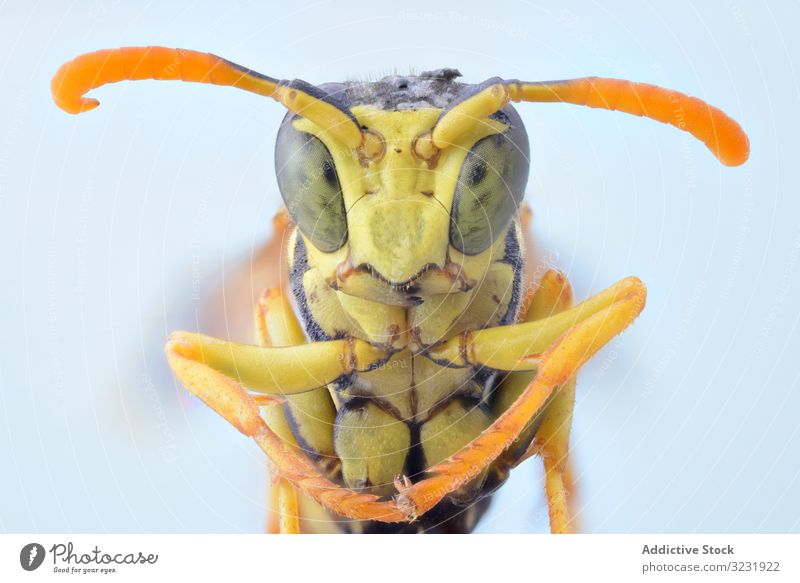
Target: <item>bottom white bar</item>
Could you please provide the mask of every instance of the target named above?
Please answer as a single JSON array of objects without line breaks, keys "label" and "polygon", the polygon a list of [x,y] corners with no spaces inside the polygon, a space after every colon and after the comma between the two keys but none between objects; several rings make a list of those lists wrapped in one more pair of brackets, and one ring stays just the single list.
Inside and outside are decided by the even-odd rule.
[{"label": "bottom white bar", "polygon": [[0,535],[0,581],[123,581],[209,580],[232,581],[256,578],[263,581],[373,581],[382,583],[418,581],[421,576],[425,582],[479,581],[489,583],[500,581],[571,581],[575,580],[628,581],[669,581],[690,578],[712,581],[800,581],[800,535],[593,535],[571,536],[524,535],[325,536],[223,535],[87,535],[32,534],[26,535]]}]

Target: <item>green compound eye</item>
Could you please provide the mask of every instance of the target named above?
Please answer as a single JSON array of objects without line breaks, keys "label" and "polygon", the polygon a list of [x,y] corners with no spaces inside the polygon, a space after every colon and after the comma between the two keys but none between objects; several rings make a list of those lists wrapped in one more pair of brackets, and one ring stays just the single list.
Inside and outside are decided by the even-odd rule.
[{"label": "green compound eye", "polygon": [[310,134],[296,130],[289,121],[282,126],[277,139],[275,161],[279,190],[290,214],[302,233],[315,247],[324,252],[338,251],[347,239],[347,226],[342,192],[334,162],[329,150],[321,140]]},{"label": "green compound eye", "polygon": [[522,144],[505,134],[498,134],[484,138],[477,142],[467,156],[461,168],[455,192],[451,214],[450,241],[455,248],[467,255],[475,255],[487,249],[497,237],[509,224],[523,198],[529,171],[528,149],[527,138]]}]

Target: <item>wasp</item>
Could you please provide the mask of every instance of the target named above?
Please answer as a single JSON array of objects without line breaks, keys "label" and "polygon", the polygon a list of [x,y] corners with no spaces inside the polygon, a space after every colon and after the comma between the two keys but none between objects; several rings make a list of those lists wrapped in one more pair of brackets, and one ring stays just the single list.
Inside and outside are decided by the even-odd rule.
[{"label": "wasp", "polygon": [[99,104],[84,93],[108,83],[145,79],[175,80],[231,86],[274,99],[288,110],[278,132],[275,154],[278,187],[286,207],[275,218],[275,240],[286,242],[274,269],[286,262],[287,284],[268,289],[255,307],[256,344],[242,344],[190,332],[173,332],[166,345],[167,360],[182,384],[262,449],[269,460],[277,519],[270,530],[289,534],[314,527],[309,517],[324,512],[339,530],[351,532],[471,532],[486,508],[491,495],[521,462],[537,454],[543,460],[548,511],[552,533],[572,532],[576,527],[569,445],[577,372],[588,359],[634,321],[645,305],[646,288],[638,278],[629,276],[575,306],[567,276],[551,269],[532,282],[525,253],[529,209],[522,203],[529,172],[529,139],[513,102],[561,102],[624,112],[669,124],[696,136],[724,165],[741,165],[749,156],[749,140],[737,122],[700,99],[649,84],[595,77],[543,83],[491,78],[477,85],[460,82],[458,70],[444,69],[366,82],[309,83],[274,79],[209,53],[158,47],[130,47],[86,53],[62,65],[50,84],[56,105],[71,114],[86,112]]}]

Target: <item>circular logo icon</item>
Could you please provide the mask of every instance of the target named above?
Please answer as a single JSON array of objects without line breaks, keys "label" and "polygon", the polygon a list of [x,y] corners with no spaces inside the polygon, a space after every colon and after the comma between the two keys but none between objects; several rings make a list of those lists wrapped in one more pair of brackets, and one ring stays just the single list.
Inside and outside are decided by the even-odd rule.
[{"label": "circular logo icon", "polygon": [[27,571],[32,571],[40,567],[44,560],[46,553],[44,548],[41,544],[35,543],[30,543],[25,545],[20,552],[20,563],[23,569]]}]

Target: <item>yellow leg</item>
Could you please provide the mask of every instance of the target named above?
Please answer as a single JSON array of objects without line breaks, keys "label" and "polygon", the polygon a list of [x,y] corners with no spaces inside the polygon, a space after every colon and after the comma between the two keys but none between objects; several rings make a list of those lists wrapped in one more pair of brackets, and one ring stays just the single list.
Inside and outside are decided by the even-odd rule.
[{"label": "yellow leg", "polygon": [[168,345],[167,355],[174,372],[190,392],[197,396],[246,436],[252,437],[274,465],[273,472],[294,484],[310,497],[333,512],[346,517],[365,520],[402,521],[405,517],[392,503],[378,501],[377,496],[358,493],[341,487],[325,477],[304,452],[271,429],[260,414],[259,405],[244,388],[241,383],[206,365],[201,361],[191,359],[173,346]]},{"label": "yellow leg", "polygon": [[268,507],[266,521],[266,534],[280,534],[280,492],[277,484],[275,480],[270,479],[267,492]]},{"label": "yellow leg", "polygon": [[571,532],[571,522],[569,512],[569,506],[563,480],[563,473],[558,467],[557,463],[550,458],[543,456],[545,471],[545,487],[551,531],[554,534],[567,534]]},{"label": "yellow leg", "polygon": [[[201,358],[209,354],[201,349],[207,346],[200,342],[189,345],[190,350],[185,350],[183,343],[174,342],[174,335],[167,347],[168,359],[176,375],[188,389],[245,435],[253,438],[272,463],[271,473],[293,484],[309,497],[335,513],[346,517],[365,520],[402,521],[404,516],[391,502],[379,502],[376,496],[355,492],[339,486],[325,477],[291,437],[289,432],[271,428],[261,415],[258,407],[277,404],[279,397],[249,394],[239,380],[235,380],[205,363]],[[260,341],[290,343],[298,340],[298,328],[293,327],[291,320],[284,317],[288,310],[267,310],[270,301],[288,302],[278,289],[267,293],[258,308],[256,331]],[[230,358],[239,346],[181,332],[192,340],[199,338],[207,342],[231,346],[221,354]],[[358,357],[350,358],[356,349],[350,348],[343,358],[334,359],[341,367],[351,366],[354,359],[357,367],[360,363]],[[300,347],[258,348],[263,351],[285,351]],[[220,350],[209,361],[218,364]],[[340,346],[348,346],[348,341],[335,341]],[[313,362],[306,362],[308,368],[319,367]],[[260,371],[252,370],[247,373],[254,376]],[[256,347],[246,346],[247,350],[256,351]],[[329,343],[316,343],[305,347]],[[230,362],[224,366],[231,369]],[[269,408],[264,413],[269,417]]]},{"label": "yellow leg", "polygon": [[[318,461],[333,471],[340,463],[334,452],[333,437],[336,411],[326,386],[304,393],[286,397],[286,405],[275,405],[262,408],[262,416],[269,426],[274,431],[286,442],[301,450],[295,431],[301,436],[305,445],[321,456]],[[265,291],[255,308],[255,325],[257,340],[261,346],[295,346],[307,342],[304,333],[287,297],[279,288]],[[291,481],[276,474],[270,493],[272,501],[267,532],[300,533],[300,515],[297,489]],[[290,415],[294,425],[289,422]]]},{"label": "yellow leg", "polygon": [[[456,490],[477,476],[504,451],[509,448],[534,416],[547,402],[554,391],[565,386],[583,364],[603,346],[632,322],[644,307],[646,293],[643,284],[634,279],[628,279],[623,293],[615,296],[600,310],[571,328],[557,340],[538,358],[539,366],[535,377],[513,405],[486,430],[459,452],[428,470],[432,476],[416,484],[398,482],[398,506],[411,520],[429,510],[448,494]],[[546,324],[550,320],[558,320],[573,309],[540,321]],[[475,345],[472,349],[477,353],[482,347]],[[532,324],[519,324],[516,328]]]},{"label": "yellow leg", "polygon": [[[545,488],[552,533],[566,533],[573,532],[575,528],[570,508],[570,495],[565,485],[564,475],[569,459],[569,441],[575,397],[575,379],[573,378],[555,392],[542,415],[542,420],[535,437],[535,447],[542,457],[545,471]],[[554,271],[548,271],[543,277],[528,310],[527,320],[531,321],[548,317],[569,308],[572,302],[572,290],[566,278]]]},{"label": "yellow leg", "polygon": [[279,530],[280,534],[300,534],[297,494],[295,486],[290,482],[282,477],[278,477],[276,487],[279,493],[278,498]]},{"label": "yellow leg", "polygon": [[571,507],[573,505],[574,488],[570,477],[566,476],[569,459],[569,442],[575,394],[575,382],[574,377],[556,393],[544,412],[542,422],[537,432],[534,447],[542,457],[545,471],[546,488],[552,533],[563,533],[574,532],[577,527]]},{"label": "yellow leg", "polygon": [[[341,464],[335,451],[333,436],[336,416],[336,410],[327,385],[310,391],[286,397],[285,406],[262,410],[262,415],[273,430],[299,448],[305,448],[312,453],[331,475],[339,472]],[[281,290],[276,288],[266,291],[259,300],[255,312],[257,339],[262,346],[295,346],[306,343],[305,335],[287,297]],[[286,429],[279,431],[278,427]]]},{"label": "yellow leg", "polygon": [[207,375],[222,374],[230,380],[258,392],[278,396],[295,394],[310,391],[333,381],[340,376],[355,371],[367,370],[388,357],[386,352],[360,340],[346,339],[293,346],[265,347],[234,343],[199,334],[186,332],[173,332],[170,337],[166,350],[169,361],[178,377],[185,383],[193,383]]},{"label": "yellow leg", "polygon": [[[521,323],[533,322],[547,318],[571,307],[572,301],[572,289],[565,275],[555,270],[548,270],[541,278],[535,290],[529,293],[523,300]],[[495,416],[499,416],[512,405],[533,379],[535,375],[535,371],[510,372],[504,379],[498,393],[497,398],[493,406]],[[519,441],[522,447],[528,447],[533,439],[533,425],[539,423],[532,423],[520,436]],[[525,452],[523,459],[528,457],[529,453]]]},{"label": "yellow leg", "polygon": [[[298,486],[304,493],[335,513],[351,518],[389,522],[412,520],[434,506],[443,498],[478,475],[508,447],[547,401],[554,389],[563,386],[594,353],[633,321],[644,306],[645,288],[637,279],[629,278],[573,309],[535,323],[537,331],[547,336],[568,322],[569,326],[548,349],[535,357],[539,367],[535,378],[510,408],[479,436],[445,461],[430,469],[432,476],[416,484],[398,483],[399,495],[394,502],[383,502],[373,495],[360,493],[338,486],[323,476],[307,456],[285,443],[260,417],[256,403],[239,382],[254,380],[262,388],[272,386],[264,381],[265,373],[258,368],[266,360],[278,367],[282,364],[274,351],[267,360],[262,356],[276,350],[289,358],[291,366],[296,364],[300,347],[278,348],[243,347],[195,335],[184,334],[167,346],[168,358],[177,375],[189,389],[246,435],[251,436],[273,462],[282,476]],[[346,340],[319,343],[309,346],[328,345],[317,351],[303,351],[304,366],[333,373],[337,369],[328,362],[315,362],[316,358],[330,356],[330,346],[333,342],[344,358],[339,361],[338,370],[347,372],[380,361],[372,347]],[[473,336],[462,336],[468,358],[488,354],[477,331]],[[505,359],[509,362],[526,362],[531,341],[530,334],[522,351]],[[311,390],[282,367],[280,373],[292,383],[293,390]],[[531,323],[499,328],[506,336],[513,335],[520,326],[529,328]],[[298,375],[307,385],[310,381],[306,371]],[[236,376],[237,380],[227,377],[217,367]],[[205,360],[211,360],[215,367],[207,366]],[[496,334],[485,338],[494,342]],[[272,392],[280,394],[279,385]],[[517,345],[512,342],[505,350]]]},{"label": "yellow leg", "polygon": [[[260,345],[265,347],[302,344],[305,339],[301,329],[284,295],[276,288],[265,292],[256,307],[254,318],[257,338]],[[269,512],[267,520],[267,532],[273,534],[292,534],[300,532],[296,489],[290,482],[276,475],[269,487]],[[280,435],[285,439],[291,439],[291,434],[280,404],[268,402],[262,414],[273,429],[285,428],[286,435]],[[270,423],[273,418],[275,423]]]},{"label": "yellow leg", "polygon": [[[538,424],[528,426],[521,434],[519,440],[523,447],[529,447],[516,462],[517,464],[537,453],[541,455],[545,468],[545,487],[552,532],[570,532],[576,528],[570,506],[571,494],[567,489],[564,475],[568,461],[568,448],[575,392],[574,378],[555,391],[539,416]],[[572,289],[566,277],[557,271],[549,270],[542,277],[536,289],[525,301],[523,322],[532,322],[546,318],[570,308],[572,303]],[[496,414],[501,414],[513,404],[535,375],[529,372],[517,372],[509,374],[503,382],[495,407]],[[532,433],[535,427],[536,435]]]},{"label": "yellow leg", "polygon": [[644,295],[644,286],[636,277],[628,277],[572,308],[542,319],[511,325],[466,332],[432,349],[428,353],[433,360],[449,366],[470,367],[480,365],[506,371],[537,370],[544,353],[564,333],[631,294]]},{"label": "yellow leg", "polygon": [[571,458],[568,458],[565,464],[564,470],[562,474],[563,485],[566,492],[569,512],[572,527],[575,532],[581,532],[581,525],[578,513],[578,500],[576,478],[574,465]]},{"label": "yellow leg", "polygon": [[541,452],[545,471],[545,488],[548,505],[548,512],[550,520],[551,532],[555,534],[565,534],[580,532],[580,524],[577,515],[577,507],[574,477],[574,469],[569,458],[560,461],[548,452]]}]

